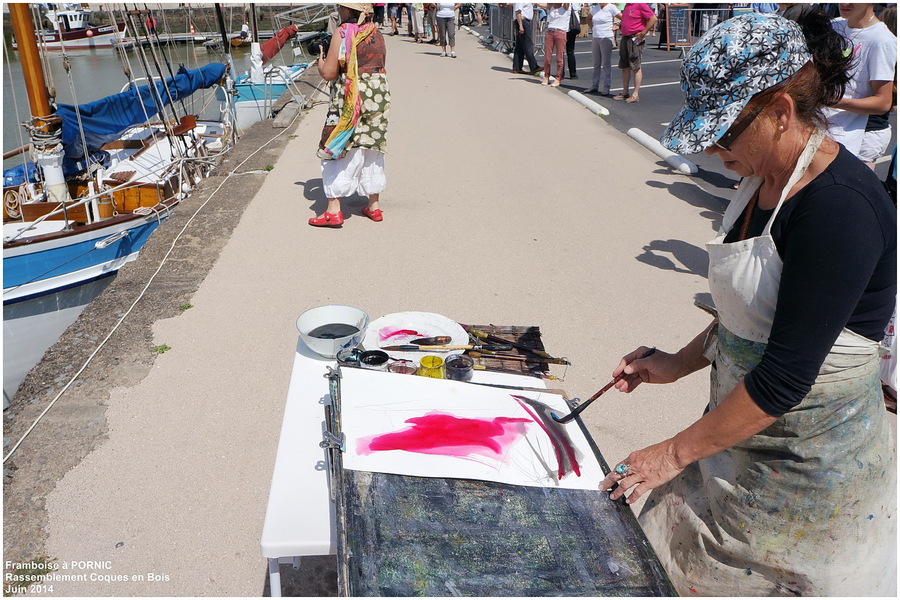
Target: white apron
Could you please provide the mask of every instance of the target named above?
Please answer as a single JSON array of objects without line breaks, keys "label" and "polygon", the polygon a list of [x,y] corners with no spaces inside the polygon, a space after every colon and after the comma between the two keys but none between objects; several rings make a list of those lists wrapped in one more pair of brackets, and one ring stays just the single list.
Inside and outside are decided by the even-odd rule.
[{"label": "white apron", "polygon": [[[639,520],[678,592],[683,595],[733,596],[737,595],[896,596],[896,470],[891,431],[883,403],[879,372],[879,344],[844,328],[826,359],[810,392],[800,404],[768,428],[736,446],[689,466],[677,478],[651,492]],[[712,361],[709,410],[717,406],[761,359],[774,317],[782,267],[770,230],[790,188],[803,176],[823,137],[823,132],[814,133],[761,236],[729,244],[723,240],[761,184],[762,178],[746,178],[727,211],[718,237],[707,245],[710,258],[709,285],[719,313],[719,323],[708,341],[706,356]]]}]

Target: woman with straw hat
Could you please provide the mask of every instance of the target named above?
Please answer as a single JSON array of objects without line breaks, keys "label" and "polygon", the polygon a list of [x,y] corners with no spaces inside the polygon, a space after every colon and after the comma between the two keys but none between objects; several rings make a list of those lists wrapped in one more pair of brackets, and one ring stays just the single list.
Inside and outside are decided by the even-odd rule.
[{"label": "woman with straw hat", "polygon": [[358,194],[368,196],[368,206],[362,209],[363,215],[376,222],[384,219],[380,206],[380,193],[385,189],[384,154],[390,105],[390,95],[385,68],[386,51],[384,38],[372,21],[373,7],[368,3],[338,3],[338,12],[341,24],[334,34],[327,55],[320,52],[317,63],[320,76],[331,83],[331,97],[318,153],[321,159],[323,186],[328,203],[325,213],[309,219],[309,224],[318,227],[340,227],[344,221],[339,198]]},{"label": "woman with straw hat", "polygon": [[835,104],[844,94],[850,57],[827,17],[816,11],[793,22],[776,15],[744,14],[713,27],[691,50],[681,66],[685,106],[671,122],[661,142],[673,152],[717,155],[744,180],[726,210],[718,237],[709,243],[709,283],[719,316],[678,353],[657,352],[644,359],[645,346],[625,356],[613,373],[620,391],[631,392],[641,383],[670,383],[710,365],[711,393],[702,417],[672,438],[629,454],[600,485],[615,500],[627,494],[629,504],[651,491],[640,515],[641,524],[678,592],[684,595],[740,596],[797,595],[827,596],[896,595],[896,462],[890,422],[885,412],[880,383],[880,341],[896,300],[896,212],[875,174],[847,150],[825,135],[823,107]]}]

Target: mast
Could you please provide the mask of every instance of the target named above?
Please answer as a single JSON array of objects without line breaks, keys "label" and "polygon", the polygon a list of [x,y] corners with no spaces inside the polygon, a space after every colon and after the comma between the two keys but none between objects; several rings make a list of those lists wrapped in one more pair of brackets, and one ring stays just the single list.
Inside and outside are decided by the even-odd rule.
[{"label": "mast", "polygon": [[225,79],[225,94],[230,99],[228,103],[232,119],[232,123],[236,123],[236,116],[234,99],[237,93],[234,86],[234,75],[235,71],[231,51],[231,47],[224,19],[221,3],[214,3],[217,19],[223,44],[223,50],[225,54],[228,75]]},{"label": "mast", "polygon": [[233,73],[233,65],[231,53],[231,47],[224,19],[221,3],[215,3],[216,16],[222,38],[223,50],[226,55],[227,63],[232,71]]},{"label": "mast", "polygon": [[62,135],[62,119],[55,115],[52,109],[46,86],[29,6],[24,3],[8,3],[12,25],[17,42],[32,119],[29,129],[33,157],[43,171],[45,190],[50,200],[62,202],[71,200],[62,169],[63,154]]}]

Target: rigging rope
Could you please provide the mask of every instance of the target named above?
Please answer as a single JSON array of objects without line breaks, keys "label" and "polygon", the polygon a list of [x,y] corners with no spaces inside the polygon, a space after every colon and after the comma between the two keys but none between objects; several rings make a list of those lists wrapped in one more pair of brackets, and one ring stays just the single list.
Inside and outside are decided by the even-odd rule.
[{"label": "rigging rope", "polygon": [[[175,109],[174,102],[172,95],[162,71],[157,54],[161,42],[157,28],[154,28],[152,32],[148,31],[148,40],[150,44],[151,53],[154,59],[154,63],[168,95],[173,115],[177,119],[177,113]],[[169,58],[164,53],[165,63],[170,78],[174,78],[175,74],[172,72],[171,65]],[[152,13],[145,2],[144,7],[148,14],[148,19],[153,19]],[[182,99],[179,101],[185,114],[189,114]],[[155,38],[155,44],[153,38],[149,37],[151,32]]]},{"label": "rigging rope", "polygon": [[[55,85],[52,76],[52,72],[49,59],[47,52],[47,43],[43,35],[39,35],[39,39],[40,50],[39,54],[44,75],[44,83],[50,92],[50,96],[56,98]],[[32,19],[33,23],[40,23],[40,27],[34,28],[40,31],[43,31],[43,19],[41,14],[39,5],[34,4],[31,6],[32,12]],[[61,48],[63,43],[61,35],[60,42]]]},{"label": "rigging rope", "polygon": [[[162,104],[162,98],[159,97],[158,90],[154,84],[153,78],[150,73],[150,70],[143,44],[139,44],[137,53],[140,58],[143,69],[149,84],[150,96],[156,108],[164,127],[163,130],[170,146],[170,158],[175,158],[174,149],[175,145],[170,134],[170,129],[167,123],[166,113]],[[140,31],[135,24],[134,13],[139,11],[135,10],[127,12],[127,15],[132,27],[135,32]],[[155,140],[157,140],[155,128],[150,128]],[[145,116],[148,121],[150,116],[145,112]]]},{"label": "rigging rope", "polygon": [[[7,71],[10,81],[10,87],[13,88],[14,84],[12,76],[12,71],[10,61],[10,50],[7,46],[7,40],[4,36],[4,51],[7,67]],[[17,124],[21,124],[22,120],[20,114],[16,94],[11,94],[13,101],[13,105]],[[24,147],[25,145],[24,137],[22,133],[22,127],[17,127],[20,147]],[[23,156],[22,161],[23,167],[27,162],[24,157],[25,153],[24,152],[19,155]]]},{"label": "rigging rope", "polygon": [[[91,153],[88,147],[85,135],[81,112],[78,108],[79,103],[71,71],[71,65],[67,54],[64,47],[62,48],[63,58],[63,65],[66,73],[73,105],[76,107],[75,113],[78,124],[79,135],[81,140],[82,148],[84,152],[85,168],[89,175],[93,172],[88,165],[97,163],[102,164],[101,160],[93,161]],[[67,212],[65,216],[67,228],[69,226]]]}]

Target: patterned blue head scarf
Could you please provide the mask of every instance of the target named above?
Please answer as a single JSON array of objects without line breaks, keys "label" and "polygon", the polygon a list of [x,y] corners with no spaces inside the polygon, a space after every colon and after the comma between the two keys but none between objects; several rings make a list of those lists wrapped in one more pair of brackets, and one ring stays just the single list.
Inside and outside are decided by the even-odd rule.
[{"label": "patterned blue head scarf", "polygon": [[701,152],[722,137],[753,96],[791,77],[811,59],[803,33],[796,23],[780,16],[769,14],[747,13],[722,22],[709,30],[693,47],[684,60],[681,71],[681,85],[686,103],[670,124],[660,141],[665,147],[679,154],[693,154]]}]

